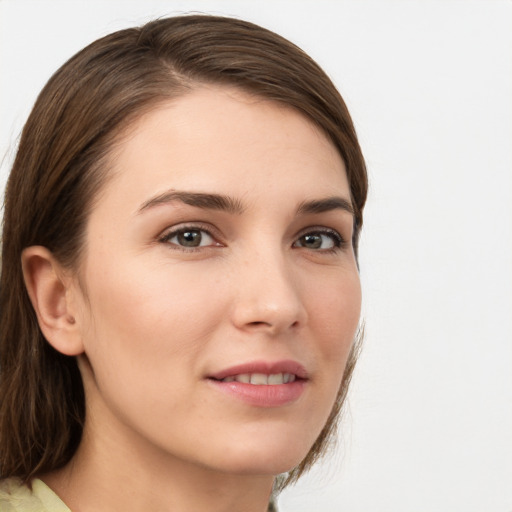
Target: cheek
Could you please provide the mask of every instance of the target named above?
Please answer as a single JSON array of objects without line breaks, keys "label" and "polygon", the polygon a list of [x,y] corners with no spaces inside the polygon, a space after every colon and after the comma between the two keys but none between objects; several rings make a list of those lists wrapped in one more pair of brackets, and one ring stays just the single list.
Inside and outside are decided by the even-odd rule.
[{"label": "cheek", "polygon": [[359,321],[361,309],[361,290],[359,276],[356,271],[349,273],[343,273],[327,281],[323,287],[317,287],[309,292],[310,301],[309,312],[309,321],[312,328],[322,333],[321,339],[325,340],[327,350],[329,346],[333,350],[344,350],[353,340]]},{"label": "cheek", "polygon": [[172,266],[124,265],[120,262],[105,273],[90,272],[88,277],[90,285],[90,305],[91,328],[87,336],[86,352],[94,365],[107,364],[121,374],[125,368],[133,375],[135,371],[156,377],[160,368],[162,372],[172,366],[175,373],[186,362],[199,352],[208,335],[215,327],[215,323],[221,318],[219,301],[212,300],[214,284],[197,278],[197,273],[193,274]]},{"label": "cheek", "polygon": [[201,412],[200,405],[196,399],[197,383],[202,370],[209,338],[222,317],[219,301],[212,300],[212,283],[197,279],[197,272],[192,273],[172,266],[125,265],[121,261],[102,275],[92,272],[88,275],[90,312],[90,322],[85,331],[85,348],[92,372],[83,379],[92,407],[106,407],[107,417],[112,413],[117,421],[145,434],[159,444],[157,432],[167,432],[178,427],[182,419]]},{"label": "cheek", "polygon": [[333,278],[329,281],[330,285],[310,293],[309,324],[312,333],[316,333],[315,340],[322,370],[319,375],[328,401],[332,404],[338,392],[350,351],[354,341],[359,322],[361,309],[361,290],[358,272],[354,272],[349,274],[341,275],[336,282]]}]

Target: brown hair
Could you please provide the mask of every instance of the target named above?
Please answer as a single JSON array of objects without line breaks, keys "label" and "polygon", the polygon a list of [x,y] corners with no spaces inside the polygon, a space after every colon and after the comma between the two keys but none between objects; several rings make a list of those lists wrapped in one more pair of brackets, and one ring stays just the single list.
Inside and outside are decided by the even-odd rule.
[{"label": "brown hair", "polygon": [[[106,159],[120,131],[136,118],[166,99],[179,97],[198,84],[213,83],[238,87],[257,96],[287,105],[301,112],[319,126],[334,144],[345,162],[355,216],[353,244],[356,252],[367,188],[366,169],[350,116],[341,97],[327,76],[312,59],[292,43],[261,27],[236,19],[199,15],[192,15],[156,20],[141,27],[118,31],[94,42],[74,56],[55,73],[41,92],[23,130],[18,151],[7,185],[3,226],[2,267],[0,288],[0,477],[18,476],[27,481],[36,474],[58,468],[70,460],[79,444],[85,417],[84,390],[75,359],[58,353],[44,339],[26,291],[21,268],[21,251],[30,245],[46,246],[62,264],[71,269],[78,268],[87,218],[98,192],[107,178]],[[355,362],[357,347],[355,343],[345,371],[336,403],[328,422],[305,459],[290,473],[284,485],[297,479],[323,452],[335,428]]]}]

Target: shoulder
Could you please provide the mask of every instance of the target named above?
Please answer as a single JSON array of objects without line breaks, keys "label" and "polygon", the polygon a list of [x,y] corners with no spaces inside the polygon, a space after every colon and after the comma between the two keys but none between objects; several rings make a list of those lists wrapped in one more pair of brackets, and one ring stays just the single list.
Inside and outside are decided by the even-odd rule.
[{"label": "shoulder", "polygon": [[30,487],[22,483],[20,479],[16,478],[8,478],[0,481],[0,512],[71,512],[55,493],[39,479],[34,479]]}]

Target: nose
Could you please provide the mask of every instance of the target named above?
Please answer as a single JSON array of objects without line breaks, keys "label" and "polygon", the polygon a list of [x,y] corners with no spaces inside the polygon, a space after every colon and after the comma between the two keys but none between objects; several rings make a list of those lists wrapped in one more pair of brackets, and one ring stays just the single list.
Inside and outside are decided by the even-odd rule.
[{"label": "nose", "polygon": [[303,327],[307,321],[307,311],[304,303],[299,280],[291,262],[287,262],[281,253],[270,252],[266,254],[260,253],[241,263],[240,270],[236,273],[236,291],[233,307],[232,321],[238,329],[250,332],[261,332],[273,336]]}]

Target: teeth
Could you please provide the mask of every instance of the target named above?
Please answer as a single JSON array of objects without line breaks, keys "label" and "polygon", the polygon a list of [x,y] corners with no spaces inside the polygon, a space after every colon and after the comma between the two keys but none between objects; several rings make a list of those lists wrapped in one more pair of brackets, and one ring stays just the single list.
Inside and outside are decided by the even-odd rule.
[{"label": "teeth", "polygon": [[236,381],[242,383],[249,383],[253,385],[275,385],[291,383],[295,381],[297,377],[293,374],[287,373],[270,374],[270,375],[259,373],[255,373],[251,374],[241,374],[234,376],[230,376],[221,380],[224,382],[231,382]]},{"label": "teeth", "polygon": [[272,385],[273,384],[283,384],[284,382],[283,374],[281,373],[277,374],[274,374],[268,375],[268,384]]},{"label": "teeth", "polygon": [[268,383],[268,376],[265,374],[254,373],[256,374],[251,374],[250,379],[250,383],[256,385],[267,385]]}]

